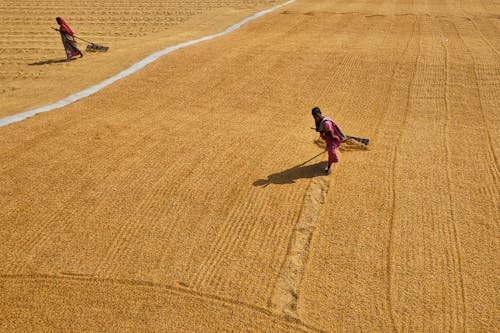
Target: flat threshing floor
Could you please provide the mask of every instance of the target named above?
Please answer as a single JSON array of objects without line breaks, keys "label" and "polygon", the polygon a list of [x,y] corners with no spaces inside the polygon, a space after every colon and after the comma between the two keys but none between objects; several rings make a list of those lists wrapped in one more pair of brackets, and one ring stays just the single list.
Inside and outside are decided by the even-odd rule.
[{"label": "flat threshing floor", "polygon": [[[500,330],[499,308],[500,72],[500,8],[499,1],[299,0],[249,23],[233,33],[174,52],[89,97],[64,107],[0,128],[0,331],[39,331],[332,332],[491,332]],[[41,56],[44,37],[30,43],[24,30],[11,30],[18,12],[10,0],[2,7],[1,40],[2,82],[0,118],[55,101],[105,79],[160,48],[219,31],[257,11],[279,3],[272,1],[234,1],[176,14],[193,16],[172,26],[157,18],[164,9],[105,9],[73,20],[69,7],[61,15],[75,28],[112,47],[107,54],[90,54],[69,63],[58,62],[56,55]],[[337,121],[346,133],[372,139],[369,148],[353,143],[341,146],[340,162],[329,176],[321,174],[326,157],[314,131],[309,109],[316,105]],[[136,26],[134,19],[84,21],[96,14],[141,17]],[[127,37],[131,26],[145,29]],[[56,34],[53,48],[63,56]],[[23,12],[37,12],[37,7],[24,6]],[[36,3],[56,6],[55,2],[42,0]],[[103,26],[102,36],[94,25]]]}]

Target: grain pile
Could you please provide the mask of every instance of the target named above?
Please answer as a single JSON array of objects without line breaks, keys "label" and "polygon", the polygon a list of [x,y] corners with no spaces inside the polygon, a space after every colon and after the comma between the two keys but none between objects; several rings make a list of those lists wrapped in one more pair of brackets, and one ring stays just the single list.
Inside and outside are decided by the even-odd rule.
[{"label": "grain pile", "polygon": [[[222,37],[173,52],[129,77],[69,106],[0,128],[0,331],[15,331],[279,331],[371,331],[498,332],[499,255],[500,53],[500,5],[494,1],[439,1],[299,0]],[[52,101],[109,76],[157,49],[218,31],[273,3],[264,1],[204,2],[190,2],[178,24],[170,27],[167,14],[153,24],[141,23],[164,12],[154,5],[134,8],[132,2],[119,1],[92,14],[106,16],[113,12],[121,19],[92,19],[44,0],[31,7],[8,1],[0,13],[11,17],[0,24],[2,74],[1,117]],[[81,33],[113,48],[107,54],[91,54],[67,64],[49,61],[64,56],[57,37],[49,30],[32,43],[26,43],[13,33],[17,15],[45,15],[49,26],[56,11]],[[346,133],[371,138],[370,149],[354,144],[342,146],[340,161],[329,177],[321,173],[326,157],[311,128],[310,108],[316,105],[338,122]],[[46,25],[34,19],[25,28],[34,33]],[[79,3],[79,12],[93,10],[88,1]]]}]

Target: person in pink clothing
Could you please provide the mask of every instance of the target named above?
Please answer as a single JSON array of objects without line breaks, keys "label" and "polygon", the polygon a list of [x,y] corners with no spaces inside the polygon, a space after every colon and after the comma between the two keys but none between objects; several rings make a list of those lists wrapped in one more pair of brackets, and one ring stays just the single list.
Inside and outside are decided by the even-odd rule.
[{"label": "person in pink clothing", "polygon": [[341,142],[345,140],[345,136],[342,132],[338,125],[331,119],[323,115],[319,107],[314,107],[312,110],[312,115],[315,121],[316,129],[320,134],[321,138],[326,141],[326,149],[328,153],[328,164],[325,170],[326,174],[330,174],[331,170],[331,165],[339,161],[337,153],[337,149],[340,147]]}]

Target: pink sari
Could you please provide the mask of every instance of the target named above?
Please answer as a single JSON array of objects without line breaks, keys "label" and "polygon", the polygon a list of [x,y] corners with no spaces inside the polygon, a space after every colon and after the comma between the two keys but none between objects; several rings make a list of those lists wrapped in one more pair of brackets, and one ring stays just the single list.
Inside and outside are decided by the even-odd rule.
[{"label": "pink sari", "polygon": [[[344,137],[345,137],[340,128],[330,118],[324,117],[321,122],[320,126],[321,130],[321,137],[325,140],[326,144],[326,149],[328,153],[328,165],[339,162],[337,151]],[[329,132],[332,133],[332,136],[325,134]]]}]

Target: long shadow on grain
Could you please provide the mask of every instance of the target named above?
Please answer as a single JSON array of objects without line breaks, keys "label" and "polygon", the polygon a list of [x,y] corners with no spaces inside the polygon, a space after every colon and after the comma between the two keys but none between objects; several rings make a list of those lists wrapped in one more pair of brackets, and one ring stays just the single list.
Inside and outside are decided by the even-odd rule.
[{"label": "long shadow on grain", "polygon": [[262,179],[256,180],[252,185],[257,186],[265,187],[271,184],[277,184],[281,185],[286,184],[293,184],[298,179],[303,179],[316,177],[325,175],[324,170],[325,165],[326,167],[326,162],[320,162],[310,165],[304,165],[319,156],[324,153],[323,152],[319,154],[304,162],[293,167],[280,172],[269,175],[266,179]]},{"label": "long shadow on grain", "polygon": [[51,64],[56,63],[63,63],[67,62],[66,58],[62,58],[64,59],[51,59],[38,62],[30,63],[27,65],[31,66],[35,66]]}]

